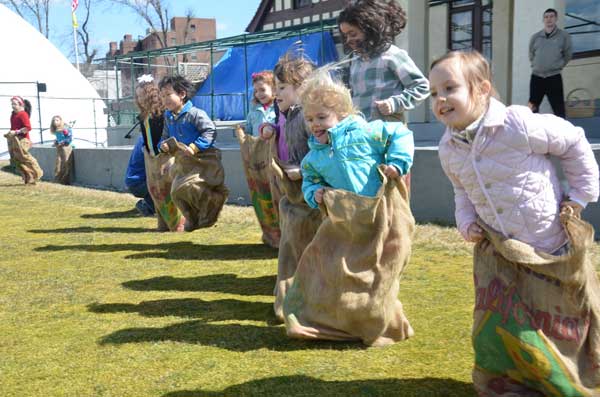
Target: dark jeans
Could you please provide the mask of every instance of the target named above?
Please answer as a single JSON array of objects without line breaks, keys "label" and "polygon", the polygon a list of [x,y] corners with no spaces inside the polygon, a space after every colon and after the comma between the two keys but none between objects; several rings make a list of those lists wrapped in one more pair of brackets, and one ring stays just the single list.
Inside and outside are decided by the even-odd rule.
[{"label": "dark jeans", "polygon": [[538,112],[539,108],[544,96],[547,95],[554,114],[565,119],[565,106],[563,86],[562,78],[561,74],[554,75],[544,78],[537,76],[531,74],[530,87],[530,95],[529,102],[535,106],[534,112]]},{"label": "dark jeans", "polygon": [[150,209],[154,214],[155,210],[154,203],[148,191],[146,183],[139,183],[141,184],[129,185],[127,187],[129,192],[138,198],[142,198],[148,209]]}]

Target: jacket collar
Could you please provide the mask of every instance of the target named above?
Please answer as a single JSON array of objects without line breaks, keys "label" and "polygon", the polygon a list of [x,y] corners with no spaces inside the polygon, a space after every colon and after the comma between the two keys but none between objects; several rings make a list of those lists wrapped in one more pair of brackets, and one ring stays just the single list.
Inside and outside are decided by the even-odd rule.
[{"label": "jacket collar", "polygon": [[546,33],[545,29],[540,30],[538,33],[539,36],[543,38],[549,38],[554,36],[557,35],[560,30],[558,27],[555,27],[553,31],[548,35]]},{"label": "jacket collar", "polygon": [[176,115],[172,112],[168,110],[165,113],[165,114],[169,120],[176,120],[180,118],[191,109],[193,105],[191,101],[189,99],[184,105],[180,112]]},{"label": "jacket collar", "polygon": [[328,144],[323,144],[317,141],[315,137],[311,134],[308,141],[308,145],[311,150],[319,150],[330,147],[332,138],[345,133],[349,130],[358,129],[362,125],[367,123],[358,115],[350,115],[343,119],[334,126],[328,129],[328,133],[330,140]]},{"label": "jacket collar", "polygon": [[484,117],[482,125],[484,127],[498,127],[504,125],[504,121],[506,116],[506,112],[507,110],[506,106],[499,101],[492,97],[487,111]]}]

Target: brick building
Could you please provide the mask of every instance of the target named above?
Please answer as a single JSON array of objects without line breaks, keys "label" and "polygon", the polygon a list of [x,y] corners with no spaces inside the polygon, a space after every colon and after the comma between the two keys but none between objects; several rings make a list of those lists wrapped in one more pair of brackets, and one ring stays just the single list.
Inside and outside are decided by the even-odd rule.
[{"label": "brick building", "polygon": [[[165,47],[173,47],[216,39],[216,20],[212,18],[199,18],[173,17],[170,21],[170,30],[166,32],[166,40]],[[150,59],[144,58],[136,58],[132,60],[134,65],[134,75],[150,72],[157,80],[168,73],[169,69],[178,67],[182,69],[183,63],[206,63],[206,73],[208,73],[210,62],[210,54],[207,50],[198,52],[184,53],[176,55],[163,56]],[[109,42],[109,50],[105,57],[109,58],[134,52],[136,53],[164,48],[161,44],[162,32],[153,32],[148,29],[146,37],[134,39],[131,34],[125,34],[119,44],[113,42]],[[130,69],[121,65],[124,91],[128,91],[126,81],[130,79]],[[148,61],[152,67],[147,68]]]}]

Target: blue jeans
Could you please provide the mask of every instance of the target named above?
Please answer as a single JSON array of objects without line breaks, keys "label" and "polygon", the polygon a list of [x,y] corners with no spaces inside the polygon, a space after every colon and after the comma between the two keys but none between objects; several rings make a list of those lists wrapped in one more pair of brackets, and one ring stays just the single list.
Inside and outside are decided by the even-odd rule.
[{"label": "blue jeans", "polygon": [[129,185],[128,184],[127,188],[131,194],[132,194],[136,197],[143,199],[144,204],[151,214],[155,213],[154,203],[148,191],[146,183],[139,183],[141,184]]}]

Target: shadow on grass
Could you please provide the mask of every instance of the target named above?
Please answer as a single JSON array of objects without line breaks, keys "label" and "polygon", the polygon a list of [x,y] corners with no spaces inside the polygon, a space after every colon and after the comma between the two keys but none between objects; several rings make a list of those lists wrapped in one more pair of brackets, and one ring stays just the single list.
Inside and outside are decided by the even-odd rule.
[{"label": "shadow on grass", "polygon": [[13,174],[18,175],[18,171],[17,171],[16,167],[9,165],[5,165],[0,168],[1,171]]},{"label": "shadow on grass", "polygon": [[138,304],[121,303],[101,304],[93,304],[88,306],[88,310],[94,313],[137,313],[143,316],[150,317],[173,316],[193,318],[197,318],[208,321],[244,320],[263,321],[270,316],[274,322],[273,306],[271,303],[255,302],[250,302],[231,299],[209,301],[191,299],[170,299],[149,301],[145,301]]},{"label": "shadow on grass", "polygon": [[184,278],[177,278],[169,276],[165,276],[142,280],[133,280],[122,283],[123,287],[138,291],[190,291],[217,292],[228,293],[246,296],[257,295],[265,295],[269,296],[273,295],[273,290],[276,280],[276,276],[272,275],[250,278],[241,278],[234,274],[218,274]]},{"label": "shadow on grass", "polygon": [[143,228],[135,227],[76,227],[72,228],[46,229],[40,229],[28,230],[28,232],[33,233],[41,234],[64,233],[66,234],[71,233],[92,233],[96,232],[103,233],[143,233],[156,232],[156,229]]},{"label": "shadow on grass", "polygon": [[160,328],[130,328],[117,331],[101,338],[98,344],[105,345],[117,345],[133,343],[152,343],[168,341],[215,347],[238,352],[244,352],[265,349],[277,351],[316,350],[320,349],[333,350],[366,349],[364,345],[356,342],[304,341],[287,338],[284,326],[260,326],[245,324],[211,324],[199,319],[175,324]]},{"label": "shadow on grass", "polygon": [[202,397],[225,396],[357,396],[391,396],[414,397],[449,397],[476,396],[472,384],[456,380],[436,378],[431,377],[414,379],[373,379],[346,381],[327,381],[301,375],[293,375],[259,379],[232,386],[218,392],[201,390],[179,391],[167,393],[162,397]]},{"label": "shadow on grass", "polygon": [[256,259],[271,259],[277,257],[277,250],[262,244],[240,244],[206,245],[195,244],[191,242],[176,242],[174,243],[152,244],[127,244],[129,243],[117,244],[79,245],[51,245],[35,248],[35,251],[47,252],[66,251],[74,251],[101,252],[113,253],[120,251],[141,251],[144,253],[128,255],[124,258],[129,259],[138,259],[153,258],[177,260],[206,260],[210,259],[223,260]]},{"label": "shadow on grass", "polygon": [[88,219],[105,219],[128,218],[136,218],[141,216],[137,210],[135,208],[125,211],[117,211],[105,213],[93,214],[85,214],[81,215],[81,218]]}]

